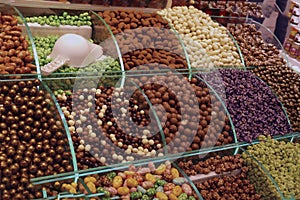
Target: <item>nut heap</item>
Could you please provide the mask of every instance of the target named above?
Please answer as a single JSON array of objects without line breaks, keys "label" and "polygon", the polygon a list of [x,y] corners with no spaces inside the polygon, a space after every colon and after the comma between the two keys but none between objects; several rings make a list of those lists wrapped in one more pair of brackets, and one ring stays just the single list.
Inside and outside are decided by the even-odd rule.
[{"label": "nut heap", "polygon": [[217,9],[215,8],[220,9],[220,15],[224,10],[226,14],[226,16],[245,17],[249,16],[258,18],[262,18],[263,17],[262,6],[255,2],[237,1],[239,2],[233,1],[209,1],[211,2],[205,1],[197,1],[192,4],[192,5],[201,10],[212,9],[212,10]]},{"label": "nut heap", "polygon": [[0,74],[32,74],[36,73],[36,66],[31,63],[34,59],[29,50],[28,49],[28,43],[22,33],[20,26],[18,26],[18,19],[11,15],[0,14],[0,47],[1,45],[0,54]]},{"label": "nut heap", "polygon": [[[300,192],[299,188],[300,180],[300,162],[299,164],[300,157],[299,153],[300,149],[299,143],[295,143],[282,141],[277,141],[268,137],[269,138],[263,137],[259,138],[262,140],[261,143],[254,145],[248,147],[247,151],[257,159],[267,170],[274,179],[282,192],[285,198],[300,199]],[[254,184],[265,199],[282,199],[278,193],[274,185],[267,176],[257,164],[254,160],[250,158],[248,154],[242,153],[248,166],[256,170],[248,174],[249,178]]]},{"label": "nut heap", "polygon": [[199,112],[200,119],[199,124],[197,129],[197,133],[193,140],[191,147],[187,150],[196,150],[202,147],[207,147],[218,146],[233,143],[233,135],[229,119],[221,102],[217,97],[214,92],[210,90],[204,82],[197,78],[192,78],[190,82],[195,91],[200,111]]},{"label": "nut heap", "polygon": [[228,29],[238,43],[243,55],[245,62],[246,66],[280,66],[285,64],[283,58],[279,55],[279,51],[274,44],[264,42],[261,32],[257,30],[255,24],[229,24]]},{"label": "nut heap", "polygon": [[[79,169],[83,169],[92,168],[104,165],[100,163],[101,159],[98,160],[88,151],[92,149],[91,148],[90,146],[85,147],[84,144],[84,140],[82,140],[79,133],[77,133],[75,124],[81,125],[82,121],[86,121],[86,117],[93,117],[91,114],[81,117],[81,120],[77,120],[75,119],[76,115],[76,113],[72,111],[72,92],[70,91],[64,91],[60,90],[55,92],[55,94],[63,112],[67,121],[72,139],[76,155],[77,163]],[[95,123],[94,118],[92,118],[90,124]],[[82,128],[79,128],[79,132],[81,133],[83,132]],[[86,126],[86,130],[89,131],[90,127]]]},{"label": "nut heap", "polygon": [[280,100],[283,104],[286,109],[288,115],[294,132],[300,132],[300,75],[284,64],[283,66],[277,66],[259,67],[252,70],[253,73],[267,83],[277,95]]},{"label": "nut heap", "polygon": [[[91,4],[98,4],[107,6],[111,6],[128,7],[138,7],[155,8],[163,8],[166,6],[167,0],[150,0],[146,1],[134,0],[97,0],[92,0]],[[72,3],[72,0],[71,1]]]},{"label": "nut heap", "polygon": [[[228,144],[233,142],[232,131],[228,117],[221,103],[214,94],[210,92],[205,83],[194,77],[191,81],[169,74],[168,76],[154,77],[144,77],[133,79],[142,90],[137,90],[135,85],[131,87],[127,83],[125,88],[103,87],[79,90],[73,96],[70,91],[57,93],[57,97],[68,122],[77,157],[78,165],[80,169],[92,168],[98,166],[121,162],[132,161],[144,157],[160,156],[164,155],[163,148],[170,153],[182,153],[186,151],[196,150],[205,147],[211,147],[217,145]],[[194,92],[195,98],[189,98]],[[152,108],[148,103],[148,100],[152,104]],[[158,120],[154,117],[156,113]],[[162,129],[160,130],[158,123]]]},{"label": "nut heap", "polygon": [[[97,193],[104,193],[104,197],[94,197],[93,200],[101,199],[105,200],[114,197],[118,196],[122,199],[130,199],[135,200],[139,199],[143,200],[158,199],[164,199],[195,200],[197,196],[192,189],[176,168],[172,167],[171,163],[167,161],[167,162],[156,167],[153,163],[149,163],[147,167],[141,167],[137,168],[131,165],[128,170],[121,172],[117,172],[113,171],[105,175],[96,175],[85,177],[83,181],[92,194]],[[79,193],[87,193],[82,184],[71,183],[71,184],[62,184],[62,190],[67,191],[74,194]]]},{"label": "nut heap", "polygon": [[[222,77],[226,95],[226,104],[233,121],[237,135],[239,141],[251,142],[256,139],[257,139],[260,134],[272,136],[282,134],[287,134],[291,132],[291,128],[289,124],[283,109],[279,101],[268,86],[262,81],[255,77],[251,72],[234,69],[222,69],[218,71]],[[215,87],[221,87],[217,84],[211,84]]]},{"label": "nut heap", "polygon": [[[129,11],[105,11],[98,14],[104,18],[105,22],[110,26],[112,31],[116,38],[122,54],[125,70],[129,70],[135,67],[152,63],[163,64],[172,69],[186,69],[187,65],[181,45],[175,33],[170,28],[167,21],[160,16],[154,13],[150,14],[141,12]],[[152,65],[148,65],[149,69]]]},{"label": "nut heap", "polygon": [[223,11],[225,11],[225,15],[239,17],[245,17],[249,16],[258,18],[262,18],[263,17],[262,6],[256,3],[257,2],[237,1],[224,1],[220,0],[214,1],[204,1],[196,0],[198,1],[180,0],[172,0],[172,5],[173,7],[178,6],[193,6],[200,10],[202,10],[208,12],[212,8],[211,12],[212,11],[216,9],[220,9],[220,13],[218,14],[223,14],[222,10]]},{"label": "nut heap", "polygon": [[242,159],[240,155],[230,156],[226,156],[222,157],[218,155],[208,159],[204,161],[194,160],[185,160],[179,161],[178,165],[182,168],[187,175],[196,175],[207,174],[213,172],[217,174],[228,172],[239,169],[241,171],[238,175],[231,174],[221,175],[218,177],[211,177],[207,179],[199,180],[195,182],[196,187],[198,188],[203,198],[208,200],[219,199],[241,199],[239,200],[248,199],[257,200],[262,198],[257,194],[254,187],[246,177],[247,176],[248,168],[244,166],[244,159]]},{"label": "nut heap", "polygon": [[[75,148],[79,169],[92,168],[106,164],[110,164],[134,160],[138,157],[145,155],[150,156],[163,155],[155,150],[163,147],[159,133],[153,137],[146,138],[149,133],[149,129],[142,132],[144,136],[140,135],[138,130],[138,126],[142,126],[147,125],[148,111],[137,105],[137,101],[132,98],[128,99],[123,99],[123,91],[120,89],[102,86],[97,89],[84,89],[72,95],[68,92],[57,95],[58,100],[67,119]],[[119,115],[127,116],[128,112],[136,125],[136,127],[128,126],[126,121],[117,122],[115,117]],[[114,95],[119,97],[115,103],[110,102]],[[114,116],[112,109],[116,108],[121,110]],[[122,106],[129,102],[129,108]]]},{"label": "nut heap", "polygon": [[27,199],[42,198],[42,193],[29,182],[31,178],[62,173],[73,170],[70,160],[70,153],[66,147],[67,143],[66,137],[63,131],[62,123],[54,117],[56,107],[50,104],[51,101],[50,96],[43,91],[38,89],[40,82],[39,80],[27,81],[23,81],[0,84],[0,163],[1,176],[0,183],[0,191],[1,189],[0,199],[4,200],[15,199]]},{"label": "nut heap", "polygon": [[[188,55],[190,56],[191,63],[196,62],[197,56],[202,55],[202,56],[207,54],[210,58],[211,62],[216,66],[242,66],[241,60],[236,47],[233,41],[229,36],[226,28],[222,26],[215,22],[213,22],[209,15],[191,6],[188,7],[184,6],[182,7],[175,7],[162,10],[158,12],[158,13],[174,26],[175,30],[180,34],[185,42],[191,38],[196,42],[198,42],[201,44],[202,48],[195,49],[192,54]],[[203,48],[206,52],[207,53],[203,53]],[[197,66],[200,68],[203,66]]]}]

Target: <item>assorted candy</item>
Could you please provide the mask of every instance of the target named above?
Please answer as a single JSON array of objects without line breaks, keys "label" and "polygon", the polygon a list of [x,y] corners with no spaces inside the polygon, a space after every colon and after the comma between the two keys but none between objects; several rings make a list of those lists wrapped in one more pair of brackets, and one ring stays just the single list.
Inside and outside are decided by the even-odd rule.
[{"label": "assorted candy", "polygon": [[171,163],[168,161],[156,167],[153,163],[149,163],[147,167],[140,167],[138,168],[132,165],[125,171],[117,172],[113,171],[105,175],[95,175],[84,177],[84,183],[89,191],[86,190],[82,185],[74,183],[66,184],[62,184],[62,189],[74,194],[79,192],[84,193],[90,192],[91,194],[98,193],[103,193],[98,197],[94,197],[94,199],[108,199],[117,196],[122,199],[143,200],[157,199],[162,200],[193,200],[198,199],[195,193],[187,182],[185,178],[184,179],[176,168],[172,167]]}]

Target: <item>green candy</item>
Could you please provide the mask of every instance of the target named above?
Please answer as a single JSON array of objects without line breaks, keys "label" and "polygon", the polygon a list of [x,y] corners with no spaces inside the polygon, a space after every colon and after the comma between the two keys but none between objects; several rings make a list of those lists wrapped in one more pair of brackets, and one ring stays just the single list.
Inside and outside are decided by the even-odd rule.
[{"label": "green candy", "polygon": [[152,197],[153,196],[156,194],[156,189],[154,188],[151,188],[147,189],[147,195]]},{"label": "green candy", "polygon": [[188,195],[185,193],[183,193],[179,195],[178,199],[181,200],[187,200],[188,199]]},{"label": "green candy", "polygon": [[196,200],[194,196],[190,196],[189,195],[188,200]]},{"label": "green candy", "polygon": [[133,192],[130,194],[130,198],[133,199],[139,199],[143,196],[142,192],[136,191],[138,192]]},{"label": "green candy", "polygon": [[115,172],[111,172],[106,175],[111,181],[112,181],[115,176],[117,176],[117,173]]},{"label": "green candy", "polygon": [[164,180],[157,180],[154,185],[155,189],[156,188],[160,186],[164,186],[166,183],[166,181]]},{"label": "green candy", "polygon": [[141,199],[142,200],[150,200],[150,197],[148,195],[144,194]]},{"label": "green candy", "polygon": [[95,190],[99,193],[104,193],[105,189],[103,187],[99,187]]}]

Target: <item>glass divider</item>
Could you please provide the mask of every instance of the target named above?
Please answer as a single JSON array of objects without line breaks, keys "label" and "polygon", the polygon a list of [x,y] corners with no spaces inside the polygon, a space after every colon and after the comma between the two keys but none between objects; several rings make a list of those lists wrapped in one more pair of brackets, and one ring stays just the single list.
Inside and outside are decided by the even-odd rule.
[{"label": "glass divider", "polygon": [[275,187],[275,188],[279,195],[282,200],[285,200],[285,198],[283,194],[278,185],[272,176],[264,166],[252,155],[246,150],[243,148],[241,148],[242,151],[253,160],[255,161],[258,166],[267,176]]},{"label": "glass divider", "polygon": [[100,19],[100,20],[106,28],[110,34],[114,44],[115,44],[116,50],[118,55],[117,55],[119,59],[119,61],[121,68],[122,77],[120,87],[123,88],[125,83],[126,76],[125,75],[125,71],[124,64],[122,58],[121,50],[120,49],[117,41],[110,27],[101,16],[100,16],[94,11],[89,11],[92,13]]},{"label": "glass divider", "polygon": [[68,141],[71,154],[72,158],[72,161],[73,169],[75,173],[75,182],[77,182],[78,174],[77,175],[78,170],[77,161],[75,152],[71,136],[67,122],[63,113],[60,106],[59,105],[55,96],[47,85],[43,82],[42,81],[42,85],[51,96],[52,99],[56,107],[62,121],[64,129],[65,129],[67,136]]},{"label": "glass divider", "polygon": [[147,102],[149,104],[150,108],[152,111],[156,120],[157,124],[159,128],[160,133],[163,141],[163,146],[165,156],[166,155],[168,155],[168,150],[166,149],[166,145],[167,146],[165,137],[161,124],[160,120],[153,106],[153,105],[146,94],[144,92],[135,82],[131,80],[131,83],[140,91]]},{"label": "glass divider", "polygon": [[200,200],[204,200],[202,196],[199,191],[195,185],[190,179],[188,175],[175,163],[173,163],[173,166],[178,170],[180,174],[182,174],[191,186],[194,191],[196,192],[197,196]]},{"label": "glass divider", "polygon": [[[205,83],[206,83],[207,86],[210,90],[211,91],[215,94],[217,98],[221,103],[229,119],[229,120],[232,130],[234,138],[234,143],[237,144],[238,144],[237,136],[236,134],[235,127],[232,120],[229,112],[226,106],[225,99],[222,99],[220,96],[211,85],[211,84],[207,83],[209,82],[207,81],[200,76],[199,75],[195,75],[195,77],[201,80]],[[237,154],[238,148],[237,146],[236,152]]]},{"label": "glass divider", "polygon": [[37,73],[37,78],[40,80],[42,80],[40,67],[39,62],[38,54],[36,48],[35,44],[34,43],[33,36],[29,27],[24,16],[22,14],[19,9],[18,9],[14,6],[13,5],[13,9],[17,12],[24,24],[26,29],[26,31],[28,34],[30,42],[32,49],[33,54],[36,67]]},{"label": "glass divider", "polygon": [[188,67],[189,77],[188,75],[188,80],[191,80],[192,76],[192,70],[193,72],[191,65],[190,60],[186,47],[186,45],[180,35],[176,30],[172,24],[170,23],[168,23],[171,28],[171,29],[174,33],[178,39],[182,48],[184,55],[184,56],[186,59]]}]

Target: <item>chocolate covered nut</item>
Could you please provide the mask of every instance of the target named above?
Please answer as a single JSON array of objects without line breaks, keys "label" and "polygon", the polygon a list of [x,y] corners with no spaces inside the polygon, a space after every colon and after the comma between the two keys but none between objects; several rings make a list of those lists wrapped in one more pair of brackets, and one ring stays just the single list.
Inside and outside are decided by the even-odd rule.
[{"label": "chocolate covered nut", "polygon": [[[1,17],[1,22],[0,26],[1,30],[0,39],[1,48],[0,53],[0,74],[13,74],[36,73],[36,66],[30,63],[34,60],[30,53],[28,49],[28,43],[22,35],[21,29],[17,24],[18,20],[14,16],[10,15],[2,14]],[[27,63],[32,65],[30,68],[26,67]],[[10,77],[13,78],[15,77]]]},{"label": "chocolate covered nut", "polygon": [[[69,160],[70,156],[59,159],[56,157],[63,155],[68,150],[65,138],[61,131],[63,130],[62,124],[56,117],[56,108],[50,104],[51,100],[50,96],[41,90],[40,80],[27,81],[9,82],[0,84],[0,98],[1,102],[0,111],[0,135],[1,147],[0,149],[1,173],[5,174],[5,177],[1,177],[0,184],[3,189],[0,194],[0,199],[4,199],[8,198],[5,191],[9,194],[11,199],[32,199],[42,197],[38,186],[31,188],[29,179],[41,176],[50,175],[73,170]],[[56,140],[60,139],[60,143],[50,145],[48,140]],[[60,170],[57,168],[51,167],[57,165],[61,166]],[[34,107],[40,107],[40,109],[34,109]],[[36,114],[39,118],[35,118]]]},{"label": "chocolate covered nut", "polygon": [[227,28],[234,37],[238,43],[242,52],[246,66],[250,67],[255,66],[271,66],[269,65],[280,66],[285,64],[283,59],[280,55],[278,50],[275,45],[269,43],[265,43],[262,36],[261,32],[259,32],[254,24],[229,24]]}]

